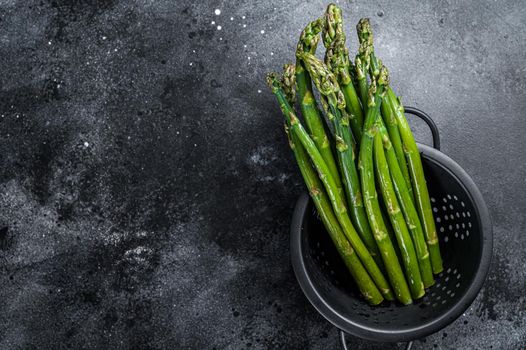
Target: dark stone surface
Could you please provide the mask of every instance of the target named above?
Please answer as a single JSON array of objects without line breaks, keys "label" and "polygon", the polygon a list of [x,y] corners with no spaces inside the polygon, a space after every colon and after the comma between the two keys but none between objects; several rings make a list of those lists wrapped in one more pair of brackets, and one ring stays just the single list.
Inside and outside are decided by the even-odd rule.
[{"label": "dark stone surface", "polygon": [[[288,227],[294,203],[303,186],[282,132],[282,121],[276,103],[264,85],[264,75],[292,59],[298,34],[307,21],[321,14],[326,4],[300,1],[240,2],[236,5],[217,1],[196,4],[192,1],[54,0],[32,1],[0,1],[0,349],[243,349],[337,349],[337,330],[315,312],[296,284],[289,260]],[[406,103],[428,111],[435,119],[442,133],[443,149],[472,175],[486,199],[494,220],[495,256],[487,283],[473,305],[462,317],[441,332],[415,343],[414,349],[525,349],[526,337],[525,259],[526,159],[521,147],[525,140],[526,74],[526,6],[520,1],[402,2],[342,2],[349,30],[361,16],[373,17],[377,50],[390,69],[395,90],[405,97]],[[354,349],[397,349],[398,345],[372,344],[352,338]],[[420,124],[414,128],[422,141],[429,136]],[[357,42],[351,34],[353,50]]]}]

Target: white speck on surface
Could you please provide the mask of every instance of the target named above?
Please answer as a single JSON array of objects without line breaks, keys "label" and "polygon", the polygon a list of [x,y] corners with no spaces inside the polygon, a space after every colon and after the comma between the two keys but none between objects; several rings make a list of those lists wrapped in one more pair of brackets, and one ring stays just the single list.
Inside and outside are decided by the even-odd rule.
[{"label": "white speck on surface", "polygon": [[53,43],[50,41],[48,41],[48,45],[51,45]]},{"label": "white speck on surface", "polygon": [[265,30],[261,30],[260,33],[263,34],[265,33]]},{"label": "white speck on surface", "polygon": [[256,92],[261,93],[262,91],[258,89],[258,91]]},{"label": "white speck on surface", "polygon": [[221,10],[219,9],[215,9],[214,13],[215,11],[215,15],[220,15],[221,14]]},{"label": "white speck on surface", "polygon": [[249,60],[252,58],[249,56],[246,58]]},{"label": "white speck on surface", "polygon": [[246,28],[248,26],[245,24],[243,24],[243,28]]},{"label": "white speck on surface", "polygon": [[119,50],[116,48],[113,50],[116,52]]},{"label": "white speck on surface", "polygon": [[220,26],[219,24],[217,27],[217,30],[221,30],[222,28],[221,24]]},{"label": "white speck on surface", "polygon": [[234,19],[234,17],[230,17],[230,20],[233,21]]},{"label": "white speck on surface", "polygon": [[260,146],[252,152],[248,160],[250,165],[267,166],[272,162],[278,159],[277,155],[275,153],[273,148],[268,146]]},{"label": "white speck on surface", "polygon": [[102,40],[106,40],[108,38],[106,36],[102,36]]},{"label": "white speck on surface", "polygon": [[247,47],[246,43],[245,45],[243,45],[244,48],[248,48]]},{"label": "white speck on surface", "polygon": [[273,56],[275,54],[272,52],[270,52],[270,55]]},{"label": "white speck on surface", "polygon": [[218,39],[221,41],[224,39],[221,37]]},{"label": "white speck on surface", "polygon": [[192,66],[193,64],[193,62],[190,62],[189,65]]},{"label": "white speck on surface", "polygon": [[215,21],[211,21],[211,25],[215,25],[217,23]]},{"label": "white speck on surface", "polygon": [[194,147],[197,147],[197,144],[194,144]]},{"label": "white speck on surface", "polygon": [[243,14],[242,19],[246,19],[246,15],[245,17]]},{"label": "white speck on surface", "polygon": [[85,143],[84,141],[84,146],[87,147],[89,147],[89,143],[86,141]]}]

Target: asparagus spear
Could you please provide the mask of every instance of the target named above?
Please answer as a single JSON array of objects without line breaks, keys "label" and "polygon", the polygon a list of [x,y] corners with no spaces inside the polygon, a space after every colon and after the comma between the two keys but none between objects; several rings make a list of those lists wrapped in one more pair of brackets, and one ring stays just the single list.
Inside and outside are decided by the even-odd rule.
[{"label": "asparagus spear", "polygon": [[388,235],[386,226],[382,218],[381,211],[378,201],[375,184],[373,165],[373,143],[374,137],[378,130],[376,123],[379,115],[381,101],[385,86],[388,85],[388,74],[386,69],[383,67],[378,77],[373,78],[371,84],[369,94],[369,107],[366,114],[363,137],[362,138],[359,156],[359,166],[362,187],[364,194],[364,200],[370,224],[383,259],[392,286],[398,300],[404,304],[408,304],[412,303],[411,295],[392,243]]},{"label": "asparagus spear", "polygon": [[383,140],[381,132],[377,132],[374,138],[374,158],[376,174],[379,179],[380,187],[388,212],[391,224],[395,232],[396,239],[401,253],[402,259],[405,269],[406,276],[411,292],[413,298],[417,299],[423,296],[425,292],[416,255],[414,246],[396,196],[384,151]]},{"label": "asparagus spear", "polygon": [[405,182],[395,153],[383,122],[379,119],[379,131],[382,137],[383,144],[388,165],[395,191],[399,202],[414,244],[419,263],[422,280],[425,288],[427,288],[434,284],[433,274],[430,259],[422,227],[414,204],[412,195],[409,191]]},{"label": "asparagus spear", "polygon": [[297,91],[300,104],[300,109],[310,134],[335,180],[338,188],[342,188],[341,181],[328,137],[312,90],[311,78],[299,56],[305,52],[314,54],[320,37],[319,35],[323,27],[324,19],[320,18],[308,24],[302,32],[297,46],[296,57],[297,55],[295,70]]},{"label": "asparagus spear", "polygon": [[303,127],[286,98],[279,80],[276,75],[271,73],[267,77],[267,82],[277,99],[286,121],[289,126],[291,134],[297,138],[309,156],[324,186],[333,208],[336,217],[345,235],[356,252],[362,263],[384,297],[388,300],[393,300],[393,295],[388,283],[364,244],[355,230],[348,216],[346,207],[333,178],[328,168],[315,144]]},{"label": "asparagus spear", "polygon": [[345,108],[349,116],[352,131],[357,144],[359,145],[362,136],[363,118],[363,114],[359,98],[355,89],[349,72],[350,66],[348,50],[345,45],[346,38],[343,29],[343,22],[341,13],[341,9],[334,4],[329,4],[325,14],[325,24],[323,32],[323,41],[326,48],[325,61],[337,79],[346,102]]},{"label": "asparagus spear", "polygon": [[415,194],[415,202],[426,237],[433,272],[438,275],[443,269],[442,259],[440,252],[439,243],[434,220],[426,182],[419,151],[408,123],[405,117],[403,106],[392,90],[387,90],[387,99],[394,113],[398,123],[398,126],[410,172],[411,180]]},{"label": "asparagus spear", "polygon": [[[408,167],[403,150],[401,139],[398,128],[397,122],[390,105],[386,100],[388,96],[384,96],[384,101],[381,108],[383,118],[387,127],[388,132],[399,162],[401,170],[409,190],[413,197],[413,190],[411,184]],[[372,27],[371,27],[369,18],[361,18],[357,26],[357,31],[360,43],[360,47],[364,46],[368,49],[363,49],[368,58],[369,66],[371,75],[376,76],[379,72],[379,68],[381,64],[377,58],[374,51]],[[391,86],[387,86],[387,91],[391,90]]]},{"label": "asparagus spear", "polygon": [[355,161],[355,154],[352,146],[353,140],[348,127],[349,123],[347,115],[342,115],[341,112],[345,113],[344,106],[345,102],[335,77],[329,70],[327,66],[313,55],[307,53],[302,55],[302,59],[316,86],[320,92],[322,104],[328,118],[334,125],[336,145],[338,162],[340,166],[345,192],[352,222],[369,251],[379,266],[382,267],[382,260],[379,254],[378,248],[369,225],[363,202],[358,173]]}]

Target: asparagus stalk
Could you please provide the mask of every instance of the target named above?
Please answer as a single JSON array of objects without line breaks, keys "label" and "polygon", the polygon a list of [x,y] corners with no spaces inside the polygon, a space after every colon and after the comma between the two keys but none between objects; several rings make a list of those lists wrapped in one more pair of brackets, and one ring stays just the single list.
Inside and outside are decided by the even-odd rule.
[{"label": "asparagus stalk", "polygon": [[299,56],[305,52],[315,53],[320,36],[319,35],[323,27],[324,19],[320,18],[308,24],[302,32],[297,46],[295,71],[296,77],[296,83],[300,109],[312,139],[315,143],[330,171],[338,187],[342,188],[341,181],[328,137],[312,90],[312,85],[311,78]]},{"label": "asparagus stalk", "polygon": [[427,241],[433,273],[438,274],[443,270],[442,258],[440,252],[439,243],[434,220],[430,201],[422,164],[419,151],[408,123],[405,117],[403,106],[392,90],[387,90],[387,99],[396,117],[408,165],[415,196],[415,202]]},{"label": "asparagus stalk", "polygon": [[422,281],[426,289],[435,283],[428,251],[423,231],[413,200],[412,194],[410,193],[402,174],[398,161],[390,140],[386,129],[381,120],[379,120],[379,131],[381,135],[388,165],[395,191],[413,241],[419,263]]},{"label": "asparagus stalk", "polygon": [[349,72],[350,68],[350,64],[348,50],[345,44],[346,38],[343,29],[343,22],[341,13],[341,9],[334,4],[329,4],[325,14],[325,24],[323,32],[323,41],[326,48],[325,61],[337,79],[346,102],[345,109],[349,115],[351,129],[357,144],[359,145],[362,136],[363,118],[363,114],[359,98],[355,89]]},{"label": "asparagus stalk", "polygon": [[393,300],[393,295],[388,282],[383,275],[366,247],[355,230],[348,216],[346,207],[333,178],[328,168],[315,144],[303,127],[286,98],[279,80],[274,73],[267,76],[267,82],[277,99],[286,121],[289,126],[291,134],[298,139],[309,156],[324,186],[333,208],[336,217],[345,235],[372,279],[386,300]]},{"label": "asparagus stalk", "polygon": [[417,299],[423,296],[425,292],[420,272],[418,261],[413,243],[397,199],[384,151],[383,142],[388,141],[383,139],[381,132],[377,132],[374,138],[374,158],[376,174],[379,179],[380,187],[394,232],[399,246],[406,275],[413,299]]},{"label": "asparagus stalk", "polygon": [[359,166],[362,187],[364,194],[364,200],[369,220],[370,225],[372,229],[386,268],[388,276],[397,298],[401,303],[406,304],[412,303],[411,295],[392,243],[387,232],[386,226],[382,218],[381,209],[379,205],[376,191],[373,164],[373,145],[374,137],[378,130],[376,123],[379,115],[382,96],[385,86],[388,85],[388,74],[386,69],[382,68],[378,78],[373,78],[371,84],[369,94],[369,107],[366,114],[363,137],[362,138],[359,156]]},{"label": "asparagus stalk", "polygon": [[334,126],[337,154],[338,162],[340,166],[345,192],[352,222],[369,251],[379,266],[382,267],[382,260],[379,254],[378,248],[369,225],[363,202],[358,173],[355,161],[355,154],[352,146],[353,140],[348,127],[349,123],[347,115],[342,115],[342,110],[345,114],[344,106],[345,102],[335,77],[324,64],[313,55],[306,53],[301,57],[304,63],[321,95],[321,100],[327,116]]}]

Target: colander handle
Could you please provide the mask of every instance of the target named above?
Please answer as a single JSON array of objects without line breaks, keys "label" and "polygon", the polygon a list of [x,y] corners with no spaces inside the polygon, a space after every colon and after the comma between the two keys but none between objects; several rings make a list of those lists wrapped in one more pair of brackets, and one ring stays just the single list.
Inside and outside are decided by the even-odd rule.
[{"label": "colander handle", "polygon": [[423,120],[428,126],[431,132],[433,140],[433,147],[438,150],[440,150],[440,142],[439,131],[436,124],[435,123],[429,115],[422,111],[416,108],[407,106],[404,106],[404,108],[405,112],[416,116]]},{"label": "colander handle", "polygon": [[[343,350],[349,350],[346,339],[346,334],[344,331],[340,330],[339,331],[340,335],[340,339],[342,347]],[[411,350],[413,343],[413,341],[409,341],[406,346],[406,350]]]}]

